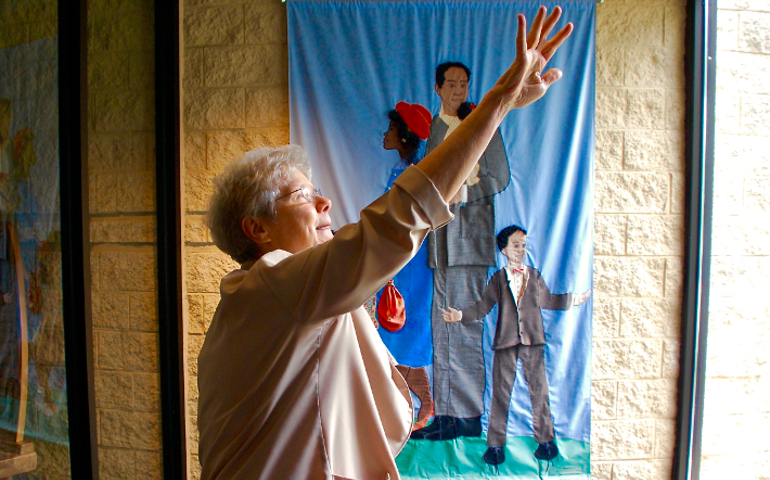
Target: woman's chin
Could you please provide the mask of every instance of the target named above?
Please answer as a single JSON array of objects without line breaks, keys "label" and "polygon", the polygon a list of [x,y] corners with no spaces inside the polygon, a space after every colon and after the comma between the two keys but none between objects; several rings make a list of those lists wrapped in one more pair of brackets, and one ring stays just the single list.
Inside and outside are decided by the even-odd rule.
[{"label": "woman's chin", "polygon": [[332,239],[334,237],[330,228],[326,228],[324,229],[317,230],[317,239],[318,243],[324,243]]}]

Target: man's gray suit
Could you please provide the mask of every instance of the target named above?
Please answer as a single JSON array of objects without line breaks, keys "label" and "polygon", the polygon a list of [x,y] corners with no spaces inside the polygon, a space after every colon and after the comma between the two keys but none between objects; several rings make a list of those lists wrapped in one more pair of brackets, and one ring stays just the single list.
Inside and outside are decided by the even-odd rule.
[{"label": "man's gray suit", "polygon": [[515,380],[517,359],[521,358],[524,377],[528,384],[532,404],[534,436],[538,443],[545,443],[554,440],[554,429],[550,411],[548,388],[543,353],[545,341],[541,309],[568,310],[573,304],[573,294],[552,294],[537,270],[526,266],[525,281],[522,294],[517,305],[510,287],[505,269],[501,269],[493,275],[477,302],[462,309],[462,323],[475,322],[485,316],[498,303],[498,318],[493,347],[495,351],[493,370],[493,393],[487,438],[488,447],[505,445],[508,412],[513,385]]},{"label": "man's gray suit", "polygon": [[[496,253],[494,207],[494,195],[506,188],[510,180],[510,170],[499,129],[479,161],[478,183],[468,187],[467,202],[450,206],[455,219],[446,226],[429,235],[429,266],[434,269],[434,292],[432,312],[432,332],[434,352],[433,377],[434,406],[436,415],[463,418],[479,417],[483,412],[483,396],[485,385],[485,373],[482,346],[483,322],[464,324],[449,324],[443,321],[441,309],[466,306],[482,295],[490,266],[496,266]],[[445,137],[449,126],[437,115],[432,122],[426,152],[431,152]]]}]

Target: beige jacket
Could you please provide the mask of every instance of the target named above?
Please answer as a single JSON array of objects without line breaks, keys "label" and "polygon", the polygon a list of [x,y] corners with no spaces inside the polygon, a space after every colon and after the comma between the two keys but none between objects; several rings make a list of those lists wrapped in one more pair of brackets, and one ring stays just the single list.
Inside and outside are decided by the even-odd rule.
[{"label": "beige jacket", "polygon": [[399,478],[394,459],[409,437],[413,416],[410,394],[366,312],[360,306],[414,256],[428,232],[447,223],[452,215],[430,180],[415,167],[410,167],[396,181],[393,188],[361,212],[361,221],[341,228],[332,240],[294,255],[281,251],[270,252],[251,266],[230,273],[221,281],[221,299],[198,360],[200,453],[203,480],[242,479],[336,479],[379,480]]}]

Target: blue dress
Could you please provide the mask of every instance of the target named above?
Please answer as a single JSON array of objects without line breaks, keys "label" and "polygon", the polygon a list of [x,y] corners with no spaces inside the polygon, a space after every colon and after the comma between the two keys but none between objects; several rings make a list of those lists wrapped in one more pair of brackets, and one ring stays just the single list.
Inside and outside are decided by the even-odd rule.
[{"label": "blue dress", "polygon": [[[406,313],[406,321],[403,328],[395,332],[390,332],[381,327],[378,330],[383,341],[391,353],[399,364],[411,367],[420,367],[432,364],[433,356],[431,325],[431,310],[433,290],[433,272],[428,266],[427,241],[423,243],[415,256],[394,278],[395,286],[404,298]],[[413,156],[399,162],[393,167],[386,186],[386,191],[392,188],[393,182],[408,166],[407,162],[414,158],[415,165],[421,159],[423,154],[422,149],[418,149]],[[376,294],[378,305],[382,290]]]}]

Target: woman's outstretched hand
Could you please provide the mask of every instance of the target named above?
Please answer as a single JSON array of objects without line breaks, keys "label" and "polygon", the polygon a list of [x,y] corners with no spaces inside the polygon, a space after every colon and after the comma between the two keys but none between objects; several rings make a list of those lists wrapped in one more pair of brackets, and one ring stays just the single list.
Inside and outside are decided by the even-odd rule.
[{"label": "woman's outstretched hand", "polygon": [[555,68],[543,72],[548,62],[562,44],[572,32],[574,26],[570,22],[549,40],[548,36],[560,18],[562,10],[557,6],[546,19],[547,8],[541,5],[529,32],[525,37],[526,29],[526,19],[523,14],[518,14],[518,26],[516,44],[516,58],[507,71],[503,74],[490,92],[497,92],[501,94],[502,105],[506,112],[516,108],[521,108],[530,104],[541,98],[550,86],[562,77],[562,72]]}]

